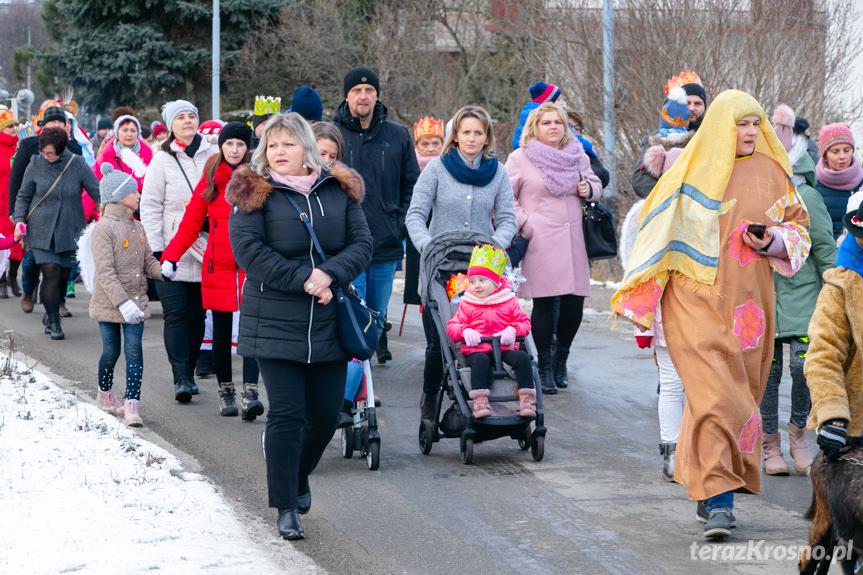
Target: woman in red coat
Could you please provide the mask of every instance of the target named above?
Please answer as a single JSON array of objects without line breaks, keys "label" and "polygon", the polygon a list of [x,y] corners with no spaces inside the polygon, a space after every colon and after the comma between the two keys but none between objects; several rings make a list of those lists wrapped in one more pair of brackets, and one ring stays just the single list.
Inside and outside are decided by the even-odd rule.
[{"label": "woman in red coat", "polygon": [[[7,215],[0,215],[0,235],[11,238],[13,234],[13,225],[11,219],[8,215],[8,196],[11,167],[11,161],[16,151],[18,139],[15,127],[17,123],[11,110],[2,110],[0,114],[0,205],[3,211],[7,211]],[[11,288],[13,295],[17,297],[21,295],[17,280],[17,271],[23,256],[23,251],[19,244],[15,244],[10,249],[8,273],[0,277],[0,298],[8,298],[7,285]]]},{"label": "woman in red coat", "polygon": [[[176,234],[162,253],[163,271],[168,279],[175,273],[176,263],[198,238],[206,219],[209,218],[209,233],[203,258],[201,279],[203,307],[213,312],[213,355],[219,387],[220,413],[224,416],[236,416],[238,412],[231,367],[233,312],[239,311],[244,272],[238,267],[232,252],[228,227],[231,206],[225,199],[225,189],[237,167],[248,162],[250,155],[251,128],[240,122],[230,122],[221,129],[218,139],[219,152],[207,160],[203,176],[195,189]],[[263,413],[263,405],[258,399],[258,368],[254,358],[243,358],[242,419],[251,421]]]}]

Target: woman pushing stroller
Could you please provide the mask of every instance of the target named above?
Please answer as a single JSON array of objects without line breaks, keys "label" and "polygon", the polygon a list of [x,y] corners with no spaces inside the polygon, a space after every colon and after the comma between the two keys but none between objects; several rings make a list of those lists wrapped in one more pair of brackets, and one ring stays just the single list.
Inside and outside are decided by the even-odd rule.
[{"label": "woman pushing stroller", "polygon": [[447,324],[447,333],[454,342],[463,342],[461,348],[467,366],[471,368],[471,390],[468,395],[473,401],[473,415],[476,419],[491,416],[489,401],[489,369],[491,365],[491,345],[480,341],[484,337],[500,336],[501,360],[515,370],[518,384],[519,414],[526,417],[535,417],[534,399],[535,391],[530,356],[524,351],[517,348],[516,336],[527,336],[530,331],[530,319],[520,306],[517,298],[510,288],[509,281],[501,275],[508,258],[504,251],[489,245],[484,245],[473,248],[468,270],[468,287],[453,318]]}]

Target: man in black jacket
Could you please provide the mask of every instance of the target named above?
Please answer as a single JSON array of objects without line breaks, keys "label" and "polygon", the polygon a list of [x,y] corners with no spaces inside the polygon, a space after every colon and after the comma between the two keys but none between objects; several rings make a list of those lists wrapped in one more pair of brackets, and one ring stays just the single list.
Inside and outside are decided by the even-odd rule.
[{"label": "man in black jacket", "polygon": [[[706,112],[707,104],[706,92],[696,75],[690,73],[693,81],[681,85],[687,95],[687,106],[690,116],[688,128],[690,132],[696,132],[700,126]],[[650,135],[643,137],[642,150],[634,169],[631,180],[632,187],[637,195],[641,198],[646,198],[659,180],[643,168],[644,153],[649,146],[648,140]]]},{"label": "man in black jacket", "polygon": [[[385,314],[392,290],[393,276],[398,262],[403,258],[404,216],[410,204],[414,185],[419,175],[419,169],[409,132],[405,127],[386,119],[387,108],[378,101],[379,83],[376,73],[367,67],[357,67],[347,72],[343,85],[345,100],[338,108],[333,121],[339,128],[345,141],[345,163],[360,173],[365,183],[365,198],[362,204],[374,241],[372,264],[354,282],[370,308]],[[391,359],[384,333],[378,347],[377,354],[379,364]]]},{"label": "man in black jacket", "polygon": [[[14,213],[16,200],[23,181],[26,169],[34,155],[39,154],[39,136],[37,135],[20,141],[16,153],[13,157],[10,175],[9,188],[9,214]],[[34,308],[32,294],[35,290],[39,279],[39,268],[35,264],[32,253],[28,250],[23,257],[21,265],[22,282],[21,308],[26,313],[31,313]],[[38,124],[42,130],[53,127],[67,129],[67,118],[63,109],[57,106],[52,106],[45,109],[42,120]],[[72,154],[82,155],[82,150],[80,144],[70,137],[66,147]],[[65,295],[65,286],[62,287]],[[61,313],[65,310],[64,304]]]}]

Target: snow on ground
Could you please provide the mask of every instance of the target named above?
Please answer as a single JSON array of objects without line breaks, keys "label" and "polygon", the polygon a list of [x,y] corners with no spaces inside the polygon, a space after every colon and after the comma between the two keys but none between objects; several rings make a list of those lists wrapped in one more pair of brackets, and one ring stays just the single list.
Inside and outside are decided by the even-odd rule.
[{"label": "snow on ground", "polygon": [[41,372],[19,374],[13,361],[11,375],[5,357],[0,355],[0,552],[0,573],[18,574],[69,573],[107,574],[162,573],[253,573],[262,575],[280,573],[324,573],[316,565],[276,535],[274,520],[270,536],[260,534],[257,542],[214,486],[204,477],[184,470],[181,460],[130,430],[115,417],[63,389]]}]

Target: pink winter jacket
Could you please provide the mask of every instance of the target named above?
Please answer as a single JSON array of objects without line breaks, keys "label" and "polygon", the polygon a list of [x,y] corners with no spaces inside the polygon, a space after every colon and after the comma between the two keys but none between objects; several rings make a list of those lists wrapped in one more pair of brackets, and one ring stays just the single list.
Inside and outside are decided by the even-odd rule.
[{"label": "pink winter jacket", "polygon": [[[530,331],[530,319],[521,307],[516,296],[509,287],[509,282],[504,280],[498,290],[486,299],[479,299],[466,291],[455,315],[447,324],[447,335],[455,342],[463,341],[463,332],[469,328],[478,331],[482,337],[491,337],[510,326],[515,327],[517,336],[527,336]],[[461,350],[463,354],[482,352],[486,353],[492,350],[491,343],[481,343],[473,348],[462,343]],[[501,350],[518,349],[518,343],[511,347],[501,346]]]}]

